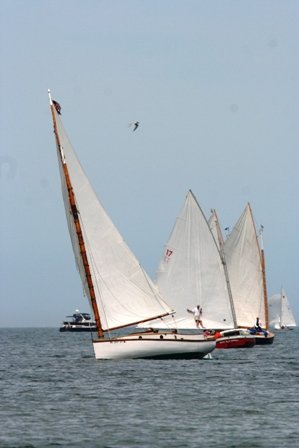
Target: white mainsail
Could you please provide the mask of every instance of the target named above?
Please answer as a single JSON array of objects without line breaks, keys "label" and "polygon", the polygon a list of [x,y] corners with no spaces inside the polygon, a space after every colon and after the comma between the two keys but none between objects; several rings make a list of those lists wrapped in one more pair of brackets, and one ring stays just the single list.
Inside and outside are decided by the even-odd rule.
[{"label": "white mainsail", "polygon": [[199,303],[203,310],[202,321],[205,328],[234,328],[234,323],[226,277],[224,271],[222,260],[214,238],[210,230],[209,225],[191,189],[187,195],[184,205],[177,219],[165,249],[157,271],[157,284],[163,296],[176,312],[173,323],[179,328],[192,329],[196,328],[193,317],[188,314],[186,309],[194,308]]},{"label": "white mainsail", "polygon": [[81,226],[97,304],[101,318],[102,329],[106,330],[123,327],[168,314],[172,311],[162,298],[156,287],[145,272],[134,255],[130,250],[97,198],[77,158],[64,129],[58,113],[53,108],[60,145],[58,156],[66,215],[76,261],[87,297],[91,300],[89,290],[81,256],[73,218],[68,196],[67,184],[65,180],[63,158],[67,166],[76,200],[76,204]]},{"label": "white mainsail", "polygon": [[224,244],[224,249],[231,289],[235,307],[237,325],[241,327],[250,327],[254,325],[258,316],[264,328],[266,324],[266,320],[267,307],[264,288],[263,274],[261,253],[257,237],[256,230],[250,204],[247,204],[242,214]]},{"label": "white mainsail", "polygon": [[286,294],[283,288],[280,293],[272,295],[269,300],[269,314],[270,326],[275,327],[273,328],[279,329],[287,327],[296,327],[296,323],[295,318],[292,311]]}]

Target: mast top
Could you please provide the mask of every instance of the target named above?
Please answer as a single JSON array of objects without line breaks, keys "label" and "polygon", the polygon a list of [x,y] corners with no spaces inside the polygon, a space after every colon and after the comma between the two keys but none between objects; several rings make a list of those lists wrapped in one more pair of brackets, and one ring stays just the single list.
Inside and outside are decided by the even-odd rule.
[{"label": "mast top", "polygon": [[48,94],[51,107],[53,104],[52,97],[51,96],[51,92],[49,88],[48,90]]},{"label": "mast top", "polygon": [[259,231],[260,243],[261,250],[263,250],[264,249],[263,244],[263,233],[264,227],[262,224]]}]

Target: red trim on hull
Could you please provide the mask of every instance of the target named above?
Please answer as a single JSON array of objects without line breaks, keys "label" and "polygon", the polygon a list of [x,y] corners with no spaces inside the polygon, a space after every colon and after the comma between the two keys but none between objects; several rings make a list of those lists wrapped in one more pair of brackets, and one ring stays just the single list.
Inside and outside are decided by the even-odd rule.
[{"label": "red trim on hull", "polygon": [[253,347],[255,344],[255,338],[240,338],[232,337],[230,338],[221,338],[216,340],[216,349],[221,349],[240,348],[246,348]]}]

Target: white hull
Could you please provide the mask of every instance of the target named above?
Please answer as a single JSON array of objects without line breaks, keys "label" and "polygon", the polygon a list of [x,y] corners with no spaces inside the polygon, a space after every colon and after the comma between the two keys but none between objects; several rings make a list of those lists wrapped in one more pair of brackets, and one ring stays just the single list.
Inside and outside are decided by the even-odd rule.
[{"label": "white hull", "polygon": [[186,359],[195,358],[200,359],[214,350],[216,345],[216,341],[207,340],[203,337],[198,335],[185,335],[169,333],[139,333],[139,334],[131,335],[108,340],[100,340],[92,341],[96,359],[113,359],[115,360],[141,358],[151,358],[164,359],[179,358]]},{"label": "white hull", "polygon": [[274,325],[274,329],[277,330],[292,330],[297,326],[295,325],[282,325],[278,323]]}]

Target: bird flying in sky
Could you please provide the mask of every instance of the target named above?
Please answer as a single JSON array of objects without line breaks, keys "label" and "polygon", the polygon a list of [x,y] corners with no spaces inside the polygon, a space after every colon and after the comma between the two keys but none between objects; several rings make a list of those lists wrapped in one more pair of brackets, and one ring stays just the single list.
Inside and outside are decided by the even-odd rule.
[{"label": "bird flying in sky", "polygon": [[135,121],[137,122],[133,122],[129,124],[129,126],[133,126],[133,132],[136,131],[136,130],[139,126],[139,121]]}]

